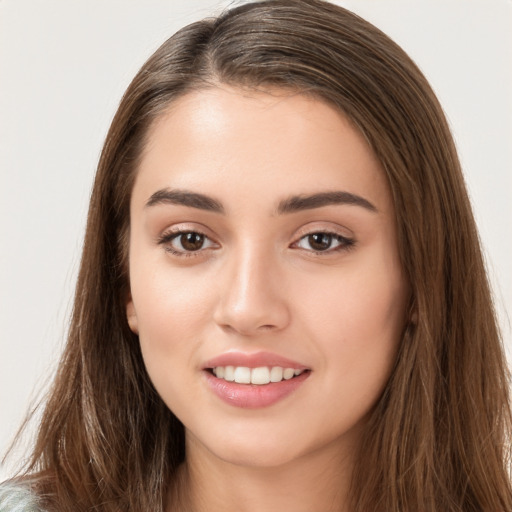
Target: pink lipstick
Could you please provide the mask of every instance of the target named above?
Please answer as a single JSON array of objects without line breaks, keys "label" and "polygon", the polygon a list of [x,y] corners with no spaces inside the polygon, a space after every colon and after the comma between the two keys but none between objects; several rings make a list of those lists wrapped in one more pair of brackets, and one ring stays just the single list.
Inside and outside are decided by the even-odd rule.
[{"label": "pink lipstick", "polygon": [[260,352],[250,354],[238,352],[229,352],[208,361],[203,365],[203,369],[207,384],[214,393],[225,402],[236,407],[247,408],[260,408],[269,406],[283,399],[301,386],[311,373],[311,369],[300,363],[272,353]]}]

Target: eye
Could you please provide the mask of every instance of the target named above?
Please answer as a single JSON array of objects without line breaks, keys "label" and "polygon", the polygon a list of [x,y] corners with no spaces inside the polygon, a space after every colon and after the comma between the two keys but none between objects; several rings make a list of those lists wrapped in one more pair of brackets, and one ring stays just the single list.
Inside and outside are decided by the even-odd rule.
[{"label": "eye", "polygon": [[299,248],[315,252],[332,252],[340,250],[346,250],[352,247],[356,242],[352,239],[347,238],[335,233],[323,232],[315,232],[304,236],[297,241],[294,245]]},{"label": "eye", "polygon": [[159,241],[159,244],[165,245],[166,250],[177,256],[191,256],[192,253],[207,249],[214,246],[214,242],[205,235],[201,233],[193,231],[179,231],[166,234],[165,233]]}]

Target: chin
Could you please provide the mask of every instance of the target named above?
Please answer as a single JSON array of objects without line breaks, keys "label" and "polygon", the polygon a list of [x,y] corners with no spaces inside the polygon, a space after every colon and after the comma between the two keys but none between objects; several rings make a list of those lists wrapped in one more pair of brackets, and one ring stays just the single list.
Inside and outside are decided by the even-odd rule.
[{"label": "chin", "polygon": [[255,442],[249,443],[234,443],[229,446],[225,446],[223,450],[213,454],[225,462],[242,467],[259,468],[275,468],[284,466],[292,463],[303,455],[295,449],[289,447],[266,443],[262,443],[260,439]]},{"label": "chin", "polygon": [[228,463],[245,467],[268,468],[281,466],[300,458],[308,449],[309,442],[304,434],[292,433],[291,427],[281,428],[277,427],[271,428],[261,426],[242,424],[236,426],[232,424],[228,428],[215,429],[194,433],[186,430],[187,450],[202,451],[208,452],[216,458]]},{"label": "chin", "polygon": [[330,459],[336,452],[345,454],[352,449],[357,442],[359,428],[348,428],[345,434],[331,428],[318,430],[314,428],[302,429],[299,421],[278,423],[274,421],[269,424],[265,422],[258,422],[251,424],[244,422],[237,424],[233,421],[227,429],[211,429],[198,432],[199,436],[187,432],[187,447],[207,451],[216,458],[228,463],[242,467],[259,468],[273,468],[282,467],[309,458],[324,457],[327,453]]}]

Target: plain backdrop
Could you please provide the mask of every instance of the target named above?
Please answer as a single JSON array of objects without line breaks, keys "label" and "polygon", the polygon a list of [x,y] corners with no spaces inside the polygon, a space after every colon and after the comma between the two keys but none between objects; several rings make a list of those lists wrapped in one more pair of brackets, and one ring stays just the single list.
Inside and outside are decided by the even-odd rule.
[{"label": "plain backdrop", "polygon": [[[140,66],[165,39],[185,24],[216,13],[235,2],[203,0],[0,0],[0,409],[0,454],[7,448],[31,401],[41,393],[51,378],[62,347],[80,255],[88,198],[102,142],[122,93]],[[371,21],[402,45],[424,72],[442,101],[455,136],[480,230],[507,348],[512,353],[511,327],[506,311],[512,312],[512,24],[512,2],[508,0],[413,1],[373,0],[337,1]],[[1,481],[11,470],[7,464],[0,469]]]}]

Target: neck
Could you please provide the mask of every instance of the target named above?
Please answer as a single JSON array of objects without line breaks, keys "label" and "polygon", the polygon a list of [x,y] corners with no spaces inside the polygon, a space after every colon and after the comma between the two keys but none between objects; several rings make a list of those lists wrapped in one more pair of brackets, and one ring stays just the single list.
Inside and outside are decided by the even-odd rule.
[{"label": "neck", "polygon": [[347,501],[353,458],[346,450],[344,454],[330,446],[283,464],[271,467],[259,467],[235,464],[219,458],[203,447],[196,446],[192,443],[187,443],[187,457],[176,480],[175,491],[171,493],[168,510],[172,512],[182,511],[193,512],[280,512],[291,509],[295,512],[310,512],[315,509],[324,512],[348,512]]}]

